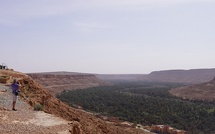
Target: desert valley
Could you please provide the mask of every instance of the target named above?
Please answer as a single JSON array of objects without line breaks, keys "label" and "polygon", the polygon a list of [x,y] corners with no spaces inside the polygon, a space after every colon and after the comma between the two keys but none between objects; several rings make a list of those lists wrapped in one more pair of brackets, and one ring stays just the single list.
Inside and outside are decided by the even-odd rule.
[{"label": "desert valley", "polygon": [[[214,78],[215,74],[215,69],[176,70],[159,71],[148,74],[123,74],[119,75],[91,74],[64,72],[58,72],[36,73],[26,74],[10,70],[0,70],[1,89],[0,116],[1,117],[0,128],[0,133],[13,133],[18,125],[22,131],[33,133],[53,133],[47,130],[55,130],[50,127],[44,128],[38,131],[28,130],[28,126],[36,125],[36,123],[31,121],[22,124],[23,120],[19,121],[11,119],[11,112],[9,107],[4,103],[11,100],[6,100],[3,96],[10,92],[8,86],[15,77],[22,86],[20,90],[20,103],[27,104],[29,113],[36,114],[31,112],[37,110],[41,110],[47,113],[63,119],[68,122],[61,132],[54,131],[57,133],[70,133],[74,134],[91,133],[108,133],[112,134],[117,133],[162,133],[175,134],[190,133],[194,134],[199,133],[211,134],[215,132],[214,124],[215,116],[215,82]],[[8,130],[12,125],[15,129]],[[18,110],[17,113],[22,112]]]}]

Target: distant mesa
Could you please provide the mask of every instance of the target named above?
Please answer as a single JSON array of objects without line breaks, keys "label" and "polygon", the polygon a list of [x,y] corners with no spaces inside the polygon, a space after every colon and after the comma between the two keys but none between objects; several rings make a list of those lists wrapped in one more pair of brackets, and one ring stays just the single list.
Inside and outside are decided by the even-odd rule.
[{"label": "distant mesa", "polygon": [[107,83],[103,81],[98,79],[95,75],[91,74],[83,73],[65,72],[47,72],[43,73],[29,73],[28,75],[34,79],[36,81],[42,85],[53,95],[60,93],[65,90],[72,90],[88,88],[93,87],[108,85]]},{"label": "distant mesa", "polygon": [[139,76],[139,80],[145,81],[162,82],[182,83],[191,84],[201,83],[206,82],[214,78],[215,74],[215,69],[193,69],[189,70],[170,70],[160,71],[156,71],[144,76],[140,77]]},{"label": "distant mesa", "polygon": [[146,76],[146,74],[95,74],[96,77],[102,80],[110,81],[115,80],[124,80],[131,81],[135,81],[142,77]]},{"label": "distant mesa", "polygon": [[184,99],[197,100],[211,101],[215,100],[215,76],[211,81],[200,84],[196,84],[188,86],[182,87],[177,88],[173,89],[170,90],[170,93],[176,96],[181,97]]},{"label": "distant mesa", "polygon": [[154,82],[165,82],[176,83],[193,84],[206,82],[214,78],[215,74],[215,68],[213,69],[200,69],[182,70],[172,70],[156,71],[152,72],[149,74],[95,74],[96,77],[102,80],[109,81],[121,80],[128,81],[135,81]]}]

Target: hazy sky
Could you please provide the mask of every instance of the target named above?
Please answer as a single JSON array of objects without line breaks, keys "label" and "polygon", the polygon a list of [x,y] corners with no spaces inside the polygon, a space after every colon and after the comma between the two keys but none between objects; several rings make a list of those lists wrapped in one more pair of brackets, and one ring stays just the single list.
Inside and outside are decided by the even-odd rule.
[{"label": "hazy sky", "polygon": [[0,63],[6,63],[9,68],[23,72],[71,71],[72,72],[97,73],[131,73],[141,73],[143,74],[158,70],[177,69],[210,68],[215,68],[215,0],[0,0]]}]

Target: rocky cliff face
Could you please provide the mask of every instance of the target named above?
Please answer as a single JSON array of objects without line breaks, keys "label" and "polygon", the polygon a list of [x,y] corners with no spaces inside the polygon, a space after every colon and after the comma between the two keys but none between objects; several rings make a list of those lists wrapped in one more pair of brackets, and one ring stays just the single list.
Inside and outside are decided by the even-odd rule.
[{"label": "rocky cliff face", "polygon": [[214,79],[208,82],[207,82],[200,84],[196,84],[188,86],[172,89],[171,88],[170,93],[176,96],[181,97],[185,99],[191,99],[204,100],[211,101],[215,100],[215,76]]},{"label": "rocky cliff face", "polygon": [[55,73],[39,73],[27,74],[31,77],[36,81],[42,85],[47,89],[54,95],[61,92],[65,90],[71,90],[82,89],[91,87],[102,86],[107,85],[107,83],[96,78],[96,76],[91,74],[69,73],[71,72],[57,72]]},{"label": "rocky cliff face", "polygon": [[106,133],[113,134],[140,134],[149,133],[130,127],[125,127],[119,126],[119,124],[112,123],[108,123],[102,120],[97,118],[93,115],[85,112],[83,111],[77,110],[70,107],[56,98],[52,96],[49,92],[49,91],[45,90],[42,85],[41,85],[32,79],[32,78],[25,74],[13,71],[1,70],[0,69],[0,74],[1,76],[5,76],[13,78],[16,78],[21,85],[22,85],[20,94],[22,99],[24,99],[27,103],[33,107],[37,104],[39,104],[43,106],[43,110],[48,113],[53,114],[57,116],[67,120],[70,121],[71,128],[70,133],[73,134],[86,134],[84,133],[93,134],[108,134]]}]

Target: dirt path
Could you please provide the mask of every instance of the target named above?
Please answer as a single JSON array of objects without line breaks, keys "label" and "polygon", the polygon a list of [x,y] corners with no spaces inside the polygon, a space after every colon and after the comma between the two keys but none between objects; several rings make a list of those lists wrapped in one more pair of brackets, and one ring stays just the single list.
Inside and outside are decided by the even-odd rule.
[{"label": "dirt path", "polygon": [[[69,130],[71,129],[70,125],[68,124],[69,122],[63,119],[50,114],[45,113],[41,111],[34,111],[32,107],[31,107],[21,99],[19,97],[16,105],[17,111],[12,111],[12,99],[11,90],[9,87],[5,86],[2,84],[0,84],[0,133],[3,134],[70,134]],[[7,90],[6,92],[1,92],[4,91]]]}]

